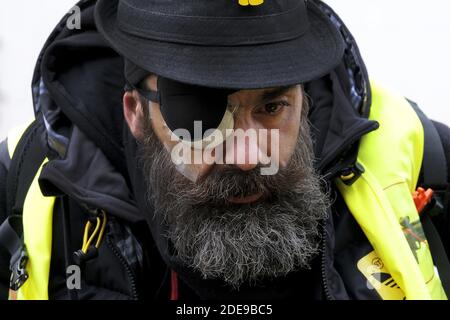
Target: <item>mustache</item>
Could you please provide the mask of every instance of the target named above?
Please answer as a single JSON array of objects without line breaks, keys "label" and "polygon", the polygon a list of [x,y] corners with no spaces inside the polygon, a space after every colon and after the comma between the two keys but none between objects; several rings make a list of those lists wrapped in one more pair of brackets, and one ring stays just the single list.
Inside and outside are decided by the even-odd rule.
[{"label": "mustache", "polygon": [[281,197],[286,197],[294,185],[296,186],[296,192],[301,192],[302,182],[313,174],[310,166],[305,165],[299,161],[294,157],[286,168],[281,168],[276,175],[261,175],[262,164],[248,171],[244,171],[234,166],[216,166],[201,180],[195,183],[188,181],[178,173],[175,174],[179,176],[172,185],[173,194],[184,203],[189,206],[204,205],[214,206],[229,205],[228,198],[242,198],[256,194],[262,194],[261,198],[268,202],[275,201]]},{"label": "mustache", "polygon": [[261,176],[259,166],[249,171],[243,171],[237,168],[231,167],[213,168],[209,174],[197,183],[189,183],[189,185],[180,181],[175,187],[179,190],[184,190],[179,196],[189,205],[207,204],[210,205],[220,205],[226,203],[228,199],[232,197],[241,198],[255,194],[262,194],[264,198],[272,197],[276,191],[273,176]]}]

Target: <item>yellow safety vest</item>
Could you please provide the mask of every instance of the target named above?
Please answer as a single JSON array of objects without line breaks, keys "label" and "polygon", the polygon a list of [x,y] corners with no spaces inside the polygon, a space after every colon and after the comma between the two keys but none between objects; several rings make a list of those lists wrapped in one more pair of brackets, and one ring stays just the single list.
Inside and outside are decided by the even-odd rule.
[{"label": "yellow safety vest", "polygon": [[[336,184],[347,205],[375,250],[358,262],[358,268],[384,299],[447,299],[440,280],[435,270],[428,244],[424,236],[418,213],[412,195],[416,188],[422,164],[424,148],[424,134],[422,125],[416,113],[406,99],[384,89],[376,84],[372,84],[372,101],[370,119],[380,122],[380,129],[363,136],[358,154],[358,161],[366,170],[353,185],[347,186],[340,179],[336,179]],[[398,286],[379,286],[372,275],[378,271],[390,274]],[[406,235],[411,236],[416,236],[413,242],[417,247],[411,248]],[[401,224],[413,226],[413,231]]]},{"label": "yellow safety vest", "polygon": [[[359,148],[358,161],[366,170],[355,183],[348,187],[338,178],[335,182],[347,205],[375,250],[358,262],[358,269],[366,276],[368,281],[377,291],[383,299],[447,299],[440,280],[434,266],[426,239],[419,236],[414,239],[416,247],[412,248],[406,234],[424,234],[412,196],[416,187],[422,163],[424,144],[424,136],[422,124],[410,105],[403,97],[394,94],[372,83],[372,94],[373,98],[370,119],[380,122],[379,129],[363,137]],[[29,278],[17,293],[17,299],[48,299],[48,287],[51,253],[53,209],[56,198],[43,196],[39,188],[38,181],[42,166],[32,183],[25,200],[23,216],[24,238],[29,256],[27,268]],[[8,146],[11,157],[24,130],[18,130],[8,136]],[[395,281],[387,286],[378,284],[375,275],[378,271],[390,274]],[[413,230],[409,230],[407,226],[413,226]]]}]

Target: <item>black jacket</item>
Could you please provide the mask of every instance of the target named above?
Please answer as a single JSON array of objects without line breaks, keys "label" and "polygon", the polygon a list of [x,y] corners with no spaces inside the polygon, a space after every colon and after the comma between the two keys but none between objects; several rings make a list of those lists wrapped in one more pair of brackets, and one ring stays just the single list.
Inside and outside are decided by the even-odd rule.
[{"label": "black jacket", "polygon": [[[179,275],[179,295],[182,300],[243,298],[364,299],[380,299],[376,291],[367,288],[366,279],[357,269],[357,261],[373,249],[337,191],[333,191],[334,202],[329,219],[323,225],[322,253],[314,260],[312,270],[296,272],[283,279],[253,288],[243,288],[238,292],[228,289],[219,281],[202,280],[199,275],[172,264],[166,240],[150,217],[151,207],[144,201],[142,174],[135,161],[136,144],[124,122],[122,110],[123,80],[123,61],[106,43],[96,30],[93,16],[94,0],[85,0],[78,3],[82,10],[82,30],[68,30],[63,19],[50,36],[39,57],[33,79],[34,110],[40,122],[44,116],[47,122],[47,130],[41,138],[43,148],[47,148],[50,161],[44,168],[40,177],[40,183],[43,194],[57,196],[53,225],[53,238],[49,293],[50,299],[67,299],[64,238],[62,215],[62,198],[67,197],[69,206],[64,209],[69,212],[70,219],[71,251],[81,249],[83,229],[89,215],[97,209],[104,209],[109,217],[106,238],[99,249],[99,256],[87,262],[83,268],[82,289],[77,293],[80,299],[169,299],[171,270],[176,270]],[[347,44],[347,50],[340,65],[322,78],[304,85],[313,102],[309,116],[312,125],[317,168],[332,188],[331,180],[355,162],[360,138],[365,134],[377,129],[377,123],[367,120],[371,106],[370,89],[366,70],[353,37],[335,13],[323,3],[319,4],[341,32]],[[6,175],[10,164],[4,142],[0,147],[0,223],[5,219],[6,205]],[[0,249],[0,296],[6,298],[9,277],[6,253]],[[450,160],[450,129],[444,125],[436,124],[445,148],[447,159]],[[444,242],[450,247],[449,231],[443,235]],[[446,218],[444,230],[450,230]]]}]

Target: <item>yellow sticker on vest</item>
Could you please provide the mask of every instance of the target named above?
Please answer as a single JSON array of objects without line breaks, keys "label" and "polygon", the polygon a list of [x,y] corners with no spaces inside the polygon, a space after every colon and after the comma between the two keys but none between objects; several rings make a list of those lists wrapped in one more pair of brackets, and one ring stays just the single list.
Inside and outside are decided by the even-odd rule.
[{"label": "yellow sticker on vest", "polygon": [[366,277],[367,281],[367,285],[369,289],[376,290],[383,300],[404,300],[405,296],[403,292],[389,273],[381,259],[377,255],[374,250],[367,255],[358,261],[357,266],[360,272]]},{"label": "yellow sticker on vest", "polygon": [[239,4],[243,6],[247,6],[249,5],[254,6],[258,6],[264,3],[264,0],[239,0]]}]

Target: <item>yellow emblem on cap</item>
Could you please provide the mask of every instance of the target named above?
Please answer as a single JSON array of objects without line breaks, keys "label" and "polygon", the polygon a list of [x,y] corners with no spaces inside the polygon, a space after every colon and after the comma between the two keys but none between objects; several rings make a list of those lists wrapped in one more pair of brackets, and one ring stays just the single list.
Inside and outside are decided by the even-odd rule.
[{"label": "yellow emblem on cap", "polygon": [[239,0],[239,4],[243,6],[247,6],[249,5],[254,6],[258,6],[264,3],[264,0]]}]

